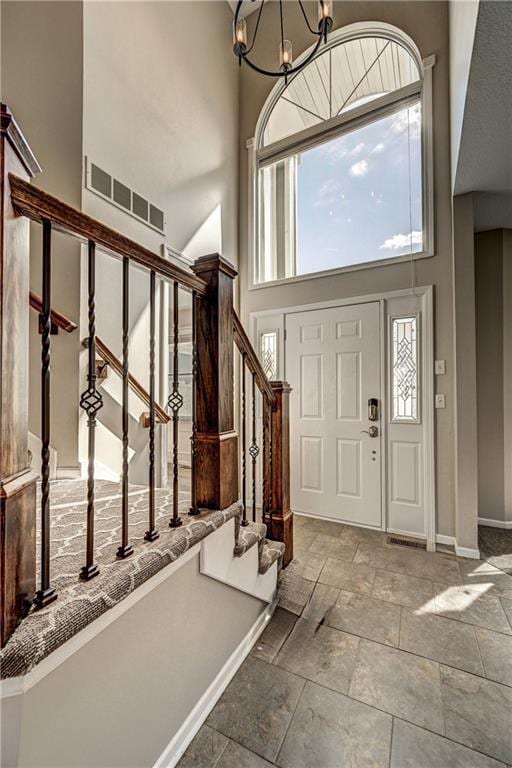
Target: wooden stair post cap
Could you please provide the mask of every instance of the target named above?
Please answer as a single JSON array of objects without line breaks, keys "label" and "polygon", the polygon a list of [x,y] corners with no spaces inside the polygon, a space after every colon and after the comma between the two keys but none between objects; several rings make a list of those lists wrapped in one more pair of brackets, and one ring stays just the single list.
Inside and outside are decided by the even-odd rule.
[{"label": "wooden stair post cap", "polygon": [[238,271],[235,269],[234,265],[221,255],[217,253],[212,253],[198,258],[191,267],[193,272],[197,275],[206,272],[212,271],[216,269],[225,273],[233,279],[238,275]]}]

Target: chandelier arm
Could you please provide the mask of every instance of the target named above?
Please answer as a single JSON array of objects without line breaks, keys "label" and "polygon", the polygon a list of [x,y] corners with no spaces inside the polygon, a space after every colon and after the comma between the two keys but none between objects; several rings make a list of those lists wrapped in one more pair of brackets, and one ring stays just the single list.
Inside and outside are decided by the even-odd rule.
[{"label": "chandelier arm", "polygon": [[305,11],[302,0],[298,0],[299,4],[300,7],[305,20],[305,22],[310,32],[315,35],[321,35],[321,32],[318,31],[313,29],[310,24]]},{"label": "chandelier arm", "polygon": [[[259,25],[265,0],[261,0],[260,6],[259,8],[258,15],[255,27],[252,41],[250,47],[245,51],[245,55],[249,54],[252,50],[254,46],[256,39]],[[235,22],[236,24],[236,19]]]},{"label": "chandelier arm", "polygon": [[298,65],[292,67],[286,71],[272,71],[262,68],[250,61],[250,60],[242,51],[241,56],[248,66],[257,72],[264,75],[272,77],[289,77],[303,69],[314,57],[320,47],[322,40],[322,36],[320,35],[313,49],[305,60]]}]

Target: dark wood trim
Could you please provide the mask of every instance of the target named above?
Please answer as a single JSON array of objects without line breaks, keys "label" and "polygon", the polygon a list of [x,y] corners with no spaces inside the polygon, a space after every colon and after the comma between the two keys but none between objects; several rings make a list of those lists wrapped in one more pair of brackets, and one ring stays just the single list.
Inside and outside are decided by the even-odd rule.
[{"label": "dark wood trim", "polygon": [[27,611],[36,589],[36,475],[30,468],[28,449],[28,365],[29,319],[28,307],[30,254],[30,226],[28,220],[17,217],[12,207],[9,177],[11,173],[28,180],[40,168],[7,108],[2,104],[0,112],[0,417],[0,639],[3,646]]},{"label": "dark wood trim", "polygon": [[194,290],[200,295],[205,295],[207,289],[204,281],[199,277],[182,269],[109,227],[32,185],[12,173],[10,178],[12,206],[19,216],[25,216],[34,221],[50,220],[53,228],[70,234],[84,241],[93,241],[102,249],[117,258],[129,257],[130,261],[146,269],[155,271],[159,276],[172,281],[176,281],[183,287],[189,290]]},{"label": "dark wood trim", "polygon": [[[123,374],[123,366],[121,361],[105,343],[96,335],[96,355],[109,365],[121,378]],[[128,387],[149,407],[150,405],[150,395],[138,380],[130,373],[128,375]],[[171,418],[159,404],[155,403],[155,414],[159,423],[168,423]],[[142,426],[147,427],[150,423],[146,423],[143,413],[141,420]],[[82,340],[82,346],[87,349],[87,338]]]},{"label": "dark wood trim", "polygon": [[235,310],[233,309],[234,340],[241,353],[245,355],[246,364],[251,373],[255,374],[257,386],[271,404],[275,404],[275,396],[269,381],[266,376],[259,359],[251,343]]},{"label": "dark wood trim", "polygon": [[[58,311],[53,309],[51,311],[51,322],[54,327],[62,330],[68,333],[71,333],[77,329],[78,325]],[[40,313],[42,312],[42,298],[37,294],[31,291],[29,295],[29,303],[30,307]]]},{"label": "dark wood trim", "polygon": [[292,390],[287,382],[270,382],[275,398],[275,403],[273,407],[268,407],[266,412],[267,424],[271,421],[272,445],[272,454],[271,471],[268,465],[265,469],[269,489],[268,496],[271,506],[265,510],[265,522],[268,528],[269,534],[272,539],[284,542],[286,548],[284,556],[284,567],[293,559],[293,516],[290,506],[290,455],[289,432],[289,397]]},{"label": "dark wood trim", "polygon": [[0,106],[0,130],[3,137],[8,140],[12,148],[23,165],[27,175],[31,178],[42,172],[41,168],[26,139],[20,129],[8,106],[2,103]]},{"label": "dark wood trim", "polygon": [[197,360],[195,458],[201,470],[195,473],[195,500],[198,508],[223,509],[238,500],[238,437],[234,429],[234,336],[232,311],[233,303],[233,282],[236,272],[233,266],[216,253],[198,260],[192,268],[195,273],[201,274],[208,286],[207,296],[198,297],[194,317]]}]

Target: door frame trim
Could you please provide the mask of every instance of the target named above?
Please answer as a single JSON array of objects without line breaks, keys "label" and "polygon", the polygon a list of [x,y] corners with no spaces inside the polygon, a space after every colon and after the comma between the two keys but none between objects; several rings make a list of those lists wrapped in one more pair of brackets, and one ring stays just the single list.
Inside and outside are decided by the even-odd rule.
[{"label": "door frame trim", "polygon": [[[425,535],[428,551],[435,551],[436,535],[436,497],[434,415],[434,327],[433,304],[433,285],[426,285],[413,288],[408,288],[298,305],[270,308],[249,313],[249,332],[254,344],[257,345],[257,323],[259,318],[282,314],[282,323],[286,330],[286,315],[303,312],[374,302],[380,302],[381,392],[387,394],[386,368],[387,351],[386,342],[385,302],[391,299],[406,297],[413,294],[421,298],[423,319],[422,325],[423,335],[421,349],[422,386],[424,394],[424,432],[423,437],[424,467],[423,488],[425,504]],[[381,515],[383,530],[387,528],[387,481],[388,460],[387,453],[387,417],[382,424],[381,474],[382,472],[381,495],[382,510]],[[281,364],[280,377],[285,376],[286,346],[286,331],[283,336],[283,348],[280,355]]]}]

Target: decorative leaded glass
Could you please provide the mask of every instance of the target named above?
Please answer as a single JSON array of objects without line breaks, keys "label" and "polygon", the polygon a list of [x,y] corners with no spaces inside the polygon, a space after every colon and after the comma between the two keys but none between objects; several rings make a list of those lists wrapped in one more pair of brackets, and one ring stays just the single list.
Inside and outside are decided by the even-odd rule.
[{"label": "decorative leaded glass", "polygon": [[418,409],[418,355],[417,332],[417,317],[410,317],[392,318],[392,361],[391,365],[392,377],[392,421],[417,422],[419,418]]},{"label": "decorative leaded glass", "polygon": [[269,331],[261,334],[260,339],[260,359],[265,373],[270,382],[278,379],[277,339],[277,331]]}]

